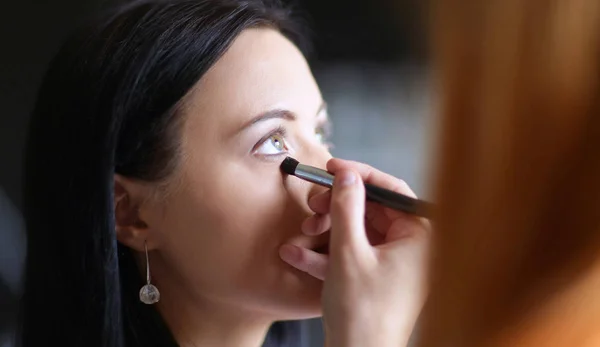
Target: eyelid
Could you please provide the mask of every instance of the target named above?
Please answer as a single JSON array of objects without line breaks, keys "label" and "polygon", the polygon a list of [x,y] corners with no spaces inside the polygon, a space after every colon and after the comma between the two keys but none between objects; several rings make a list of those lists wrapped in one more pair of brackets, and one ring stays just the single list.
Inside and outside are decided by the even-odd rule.
[{"label": "eyelid", "polygon": [[285,140],[287,136],[287,130],[282,126],[278,126],[278,127],[270,131],[257,142],[252,149],[253,153],[257,151],[260,146],[266,142],[269,138],[275,135],[280,135]]},{"label": "eyelid", "polygon": [[317,128],[323,129],[326,136],[330,136],[332,134],[333,126],[332,122],[327,118],[323,120],[318,122],[317,124]]},{"label": "eyelid", "polygon": [[[270,131],[257,142],[253,147],[251,153],[255,154],[262,145],[272,137],[276,135],[281,136],[285,143],[285,145],[289,147],[288,136],[288,130],[283,126],[281,125],[276,128]],[[323,144],[329,148],[334,146],[328,141],[332,134],[332,129],[333,125],[331,121],[327,116],[322,119],[317,121],[315,128],[315,130],[323,130]]]}]

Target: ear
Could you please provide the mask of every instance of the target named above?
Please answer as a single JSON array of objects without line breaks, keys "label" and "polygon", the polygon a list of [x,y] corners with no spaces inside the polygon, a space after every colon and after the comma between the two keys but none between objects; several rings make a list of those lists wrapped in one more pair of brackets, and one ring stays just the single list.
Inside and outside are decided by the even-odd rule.
[{"label": "ear", "polygon": [[151,193],[151,187],[145,185],[141,182],[136,181],[117,174],[114,175],[114,208],[115,222],[117,238],[119,242],[129,247],[138,251],[144,251],[144,246],[147,241],[149,250],[151,248],[149,237],[150,226],[147,222],[141,219],[140,209],[144,203],[148,201]]}]

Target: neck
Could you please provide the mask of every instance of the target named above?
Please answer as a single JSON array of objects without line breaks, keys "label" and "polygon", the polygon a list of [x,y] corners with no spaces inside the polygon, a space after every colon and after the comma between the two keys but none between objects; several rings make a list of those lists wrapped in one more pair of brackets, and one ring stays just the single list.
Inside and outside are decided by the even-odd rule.
[{"label": "neck", "polygon": [[189,301],[184,299],[188,296],[177,295],[167,290],[161,290],[161,299],[157,307],[181,347],[194,346],[250,347],[258,347],[262,345],[268,330],[273,321],[255,313],[242,311],[239,307],[233,307],[220,303],[211,302],[207,300],[190,299]]}]

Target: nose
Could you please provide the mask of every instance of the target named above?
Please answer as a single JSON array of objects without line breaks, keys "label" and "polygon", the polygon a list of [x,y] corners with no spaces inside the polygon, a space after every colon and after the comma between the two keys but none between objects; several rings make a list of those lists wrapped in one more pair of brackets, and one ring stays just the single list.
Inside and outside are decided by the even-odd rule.
[{"label": "nose", "polygon": [[325,169],[327,162],[333,157],[327,148],[327,147],[321,144],[312,144],[303,146],[302,151],[296,153],[296,160],[303,164],[313,166],[318,168]]}]

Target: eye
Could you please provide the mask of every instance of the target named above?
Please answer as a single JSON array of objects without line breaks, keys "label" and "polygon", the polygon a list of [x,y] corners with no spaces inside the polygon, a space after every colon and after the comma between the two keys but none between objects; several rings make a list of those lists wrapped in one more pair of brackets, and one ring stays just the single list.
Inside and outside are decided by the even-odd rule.
[{"label": "eye", "polygon": [[327,135],[325,129],[322,127],[318,127],[315,131],[315,135],[318,141],[324,144],[327,142]]},{"label": "eye", "polygon": [[276,155],[288,152],[289,148],[285,140],[285,135],[281,130],[271,134],[266,138],[257,144],[253,153],[266,156]]},{"label": "eye", "polygon": [[322,124],[315,129],[315,136],[319,142],[328,148],[332,148],[334,146],[330,143],[331,131],[331,124],[327,121]]}]

